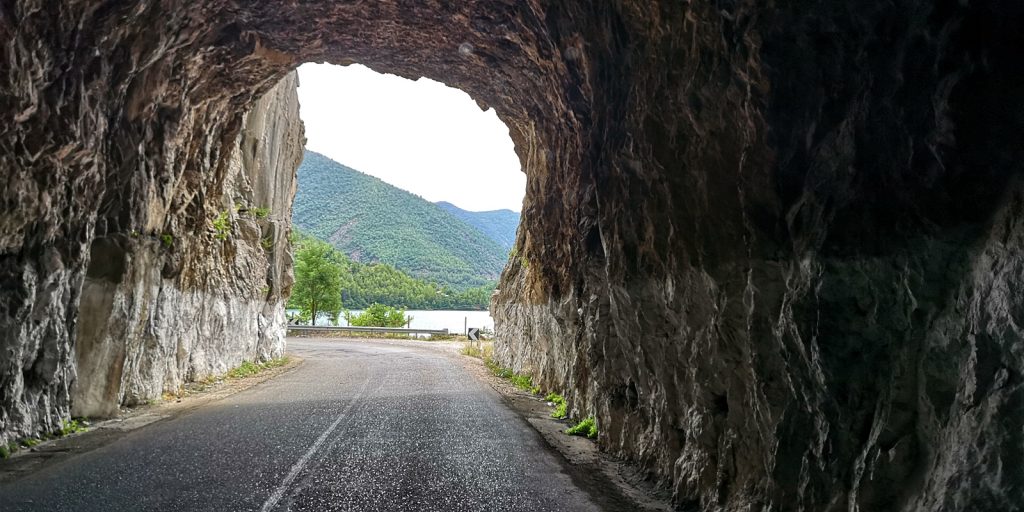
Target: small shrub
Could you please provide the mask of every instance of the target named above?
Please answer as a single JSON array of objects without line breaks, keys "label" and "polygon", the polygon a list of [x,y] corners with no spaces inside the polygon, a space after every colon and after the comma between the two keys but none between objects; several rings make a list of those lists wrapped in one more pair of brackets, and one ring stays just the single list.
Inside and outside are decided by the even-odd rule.
[{"label": "small shrub", "polygon": [[19,443],[22,447],[29,448],[36,446],[43,441],[37,438],[24,438],[19,441]]},{"label": "small shrub", "polygon": [[226,240],[230,234],[231,230],[230,215],[230,211],[222,211],[213,221],[213,225],[215,232],[215,237],[220,240]]},{"label": "small shrub", "polygon": [[233,378],[242,378],[254,375],[260,372],[260,367],[255,363],[248,361],[243,361],[243,363],[237,367],[232,369],[228,373],[228,377]]},{"label": "small shrub", "polygon": [[54,432],[54,435],[61,437],[67,436],[74,433],[82,432],[87,430],[86,426],[77,419],[70,419],[62,422],[60,429]]},{"label": "small shrub", "polygon": [[567,403],[564,401],[556,405],[555,409],[551,412],[551,417],[555,419],[565,419],[567,416]]},{"label": "small shrub", "polygon": [[513,385],[522,390],[527,391],[531,390],[532,386],[532,380],[529,376],[525,375],[517,374],[513,374],[509,379]]},{"label": "small shrub", "polygon": [[265,207],[257,207],[250,210],[250,212],[254,217],[262,219],[268,217],[270,213],[270,209]]},{"label": "small shrub", "polygon": [[361,313],[357,315],[352,315],[349,311],[345,311],[344,317],[350,326],[367,327],[403,327],[409,323],[414,318],[406,315],[404,308],[397,308],[377,303],[373,303]]},{"label": "small shrub", "polygon": [[168,233],[166,233],[161,235],[160,239],[165,247],[170,248],[173,246],[174,236]]},{"label": "small shrub", "polygon": [[0,459],[6,459],[10,457],[18,448],[17,444],[13,442],[6,445],[0,445]]},{"label": "small shrub", "polygon": [[561,395],[554,393],[549,393],[545,398],[545,400],[554,404],[555,408],[551,415],[552,418],[559,419],[564,419],[567,415],[567,403]]},{"label": "small shrub", "polygon": [[581,421],[574,426],[565,431],[567,434],[572,435],[584,436],[591,439],[595,439],[598,434],[598,430],[595,418],[591,416]]},{"label": "small shrub", "polygon": [[265,250],[270,251],[274,246],[274,241],[272,236],[268,236],[261,240],[261,245]]}]

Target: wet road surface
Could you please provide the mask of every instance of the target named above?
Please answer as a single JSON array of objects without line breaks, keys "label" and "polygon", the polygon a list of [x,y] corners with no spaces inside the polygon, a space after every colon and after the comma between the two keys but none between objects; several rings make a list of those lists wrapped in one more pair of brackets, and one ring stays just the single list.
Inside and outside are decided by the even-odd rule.
[{"label": "wet road surface", "polygon": [[0,487],[0,511],[243,511],[295,510],[300,511],[360,510],[383,511],[568,511],[599,510],[592,498],[575,486],[560,458],[549,451],[534,429],[505,406],[496,392],[473,377],[449,354],[408,344],[289,339],[289,351],[306,359],[298,369],[185,415],[140,429],[109,445],[75,457]]}]

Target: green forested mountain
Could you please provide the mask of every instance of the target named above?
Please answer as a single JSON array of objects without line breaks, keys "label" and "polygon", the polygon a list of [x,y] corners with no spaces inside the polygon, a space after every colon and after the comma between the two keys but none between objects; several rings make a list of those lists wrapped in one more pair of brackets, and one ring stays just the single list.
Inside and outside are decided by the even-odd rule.
[{"label": "green forested mountain", "polygon": [[429,201],[333,161],[318,153],[307,151],[298,172],[298,187],[293,210],[293,222],[299,229],[331,244],[357,262],[368,263],[386,263],[416,278],[427,280],[458,291],[484,286],[497,279],[507,259],[508,250],[471,225]]},{"label": "green forested mountain", "polygon": [[[343,309],[364,309],[374,303],[410,309],[486,309],[497,282],[491,281],[481,286],[458,291],[445,286],[414,278],[386,264],[378,263],[365,264],[353,261],[341,251],[330,249],[325,258],[339,269],[340,279],[339,291]],[[293,242],[297,258],[301,260],[306,250],[324,246],[322,241],[296,230]],[[301,304],[293,300],[292,307],[300,308]]]},{"label": "green forested mountain", "polygon": [[450,213],[478,229],[507,250],[511,249],[514,244],[517,230],[520,220],[520,214],[511,210],[506,209],[477,212],[464,210],[450,203],[442,201],[436,204]]}]

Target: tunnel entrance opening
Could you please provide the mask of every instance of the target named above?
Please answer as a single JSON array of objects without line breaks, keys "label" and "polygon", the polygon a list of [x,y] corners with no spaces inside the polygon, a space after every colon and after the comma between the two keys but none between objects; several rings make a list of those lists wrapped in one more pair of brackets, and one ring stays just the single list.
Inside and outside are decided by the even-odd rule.
[{"label": "tunnel entrance opening", "polygon": [[[462,333],[466,326],[494,329],[486,309],[515,239],[526,180],[508,130],[492,109],[482,110],[467,93],[428,79],[413,80],[378,73],[359,65],[306,64],[298,68],[298,97],[306,140],[305,157],[298,170],[293,229],[302,235],[296,238],[296,281],[289,307],[289,323],[311,323],[315,309],[317,325],[349,325],[349,315],[337,314],[349,310],[353,322],[365,327],[402,327]],[[335,280],[333,267],[320,264],[325,254],[320,242],[334,248],[340,274],[340,302],[325,293],[320,280]],[[381,307],[409,310],[403,323],[398,312],[388,312]],[[362,311],[374,304],[382,305],[364,316]]]},{"label": "tunnel entrance opening", "polygon": [[[361,26],[366,31],[358,35],[327,27],[303,33],[272,22],[278,15],[255,6],[247,30],[229,22],[212,49],[229,67],[189,67],[196,55],[168,53],[164,65],[148,68],[132,80],[128,98],[130,122],[119,128],[143,150],[117,153],[118,169],[105,179],[110,183],[125,183],[125,189],[102,202],[91,245],[94,257],[81,290],[81,319],[74,346],[77,376],[69,395],[60,401],[76,415],[105,416],[115,414],[120,404],[140,403],[195,378],[225,370],[234,360],[275,358],[282,353],[285,318],[282,306],[292,290],[291,255],[285,250],[291,193],[289,170],[301,159],[303,133],[295,128],[299,106],[290,95],[296,79],[290,72],[303,62],[361,63],[408,78],[433,77],[469,93],[480,109],[495,107],[507,127],[532,188],[541,187],[554,154],[565,164],[573,160],[572,142],[560,149],[551,144],[570,140],[577,127],[563,99],[543,93],[561,85],[562,74],[536,71],[550,56],[552,42],[544,42],[547,58],[521,49],[537,43],[532,40],[509,46],[507,38],[535,23],[538,13],[498,4],[474,11],[473,16],[431,11],[414,16],[381,4],[372,16],[339,4],[323,14],[341,26]],[[166,125],[167,111],[155,107],[163,101],[177,102],[175,132],[156,135],[137,129],[152,124]],[[516,250],[522,265],[514,271],[525,275],[535,239],[522,235]],[[543,197],[540,202],[525,201],[523,210],[561,208],[565,197]],[[535,224],[549,226],[549,231],[567,233],[570,227],[553,217],[536,217]],[[407,26],[403,33],[420,34],[419,44],[392,30],[394,21]],[[153,89],[144,83],[174,79],[172,89]],[[543,249],[554,254],[570,250],[565,243]],[[502,261],[489,271],[496,279]],[[26,417],[28,423],[53,419]],[[559,174],[571,172],[571,167],[557,168]],[[106,262],[119,262],[114,273]]]}]

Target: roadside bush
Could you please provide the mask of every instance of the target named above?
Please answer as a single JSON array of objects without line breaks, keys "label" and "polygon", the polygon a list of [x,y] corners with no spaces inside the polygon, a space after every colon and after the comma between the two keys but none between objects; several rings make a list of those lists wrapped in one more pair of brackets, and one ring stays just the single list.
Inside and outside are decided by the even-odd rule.
[{"label": "roadside bush", "polygon": [[581,421],[574,426],[565,431],[567,434],[572,435],[584,436],[591,439],[595,439],[598,435],[598,431],[595,418],[591,416]]},{"label": "roadside bush", "polygon": [[554,404],[555,408],[551,415],[552,418],[559,419],[564,419],[567,415],[567,403],[561,395],[554,393],[549,393],[545,398],[545,400]]},{"label": "roadside bush", "polygon": [[396,308],[377,303],[373,303],[358,315],[352,315],[350,312],[346,311],[344,316],[349,325],[363,327],[403,327],[412,321],[412,317],[406,316],[404,308]]}]

